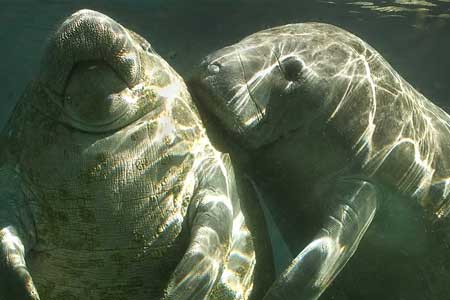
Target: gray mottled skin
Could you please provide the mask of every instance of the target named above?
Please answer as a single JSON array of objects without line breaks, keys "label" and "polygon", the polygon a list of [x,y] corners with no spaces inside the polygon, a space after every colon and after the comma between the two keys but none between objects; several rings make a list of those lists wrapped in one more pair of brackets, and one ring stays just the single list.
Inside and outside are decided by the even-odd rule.
[{"label": "gray mottled skin", "polygon": [[331,292],[324,295],[322,299],[445,299],[450,291],[449,213],[450,209],[450,117],[411,86],[369,45],[351,33],[331,25],[316,23],[305,23],[282,26],[255,33],[235,44],[208,55],[200,65],[190,83],[193,92],[206,111],[205,115],[216,120],[238,145],[237,153],[261,186],[265,187],[272,200],[269,205],[293,250],[300,253],[279,281],[299,289],[272,289],[272,296],[281,299],[316,299],[323,293],[356,250],[362,237],[366,236],[348,267],[343,270]]},{"label": "gray mottled skin", "polygon": [[154,299],[247,299],[252,291],[255,266],[255,237],[248,227],[239,202],[233,173],[228,156],[220,154],[211,146],[183,80],[150,46],[143,38],[104,15],[83,9],[66,19],[50,38],[39,75],[26,89],[1,136],[0,189],[0,299],[116,299],[145,300]]}]

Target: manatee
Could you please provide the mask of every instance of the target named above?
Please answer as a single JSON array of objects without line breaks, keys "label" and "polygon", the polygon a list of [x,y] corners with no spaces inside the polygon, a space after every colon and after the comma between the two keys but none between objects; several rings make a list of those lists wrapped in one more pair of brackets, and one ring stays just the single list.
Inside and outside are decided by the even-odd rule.
[{"label": "manatee", "polygon": [[402,78],[376,50],[352,33],[332,25],[312,22],[286,25],[261,31],[206,56],[196,69],[188,84],[206,119],[227,139],[234,158],[239,161],[265,194],[272,214],[292,252],[298,254],[268,293],[275,299],[317,299],[327,290],[321,299],[447,299],[450,292],[450,221],[450,117]]},{"label": "manatee", "polygon": [[[270,261],[264,264],[264,253],[269,253],[270,249],[263,249],[265,239],[253,231],[249,224],[259,224],[257,219],[248,220],[248,214],[257,218],[257,207],[249,201],[241,205],[229,156],[219,152],[211,145],[184,81],[152,48],[144,38],[99,12],[82,10],[68,17],[49,38],[40,69],[35,79],[28,85],[1,134],[0,179],[0,299],[117,299],[259,299],[258,293],[264,292],[264,280],[270,281]],[[253,210],[247,213],[243,210],[246,205]]]}]

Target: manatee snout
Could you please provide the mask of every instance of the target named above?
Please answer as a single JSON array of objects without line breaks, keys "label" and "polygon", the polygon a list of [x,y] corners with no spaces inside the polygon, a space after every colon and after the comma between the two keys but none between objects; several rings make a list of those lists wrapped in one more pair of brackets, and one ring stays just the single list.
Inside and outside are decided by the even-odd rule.
[{"label": "manatee snout", "polygon": [[212,53],[205,57],[202,61],[194,70],[193,75],[188,83],[196,101],[215,116],[224,127],[235,135],[241,136],[259,124],[265,116],[267,101],[271,92],[271,85],[267,84],[273,80],[274,76],[269,72],[265,72],[264,58],[268,55],[265,53],[260,53],[249,48],[244,48],[237,44],[223,48]]},{"label": "manatee snout", "polygon": [[241,104],[236,101],[238,97],[248,93],[245,62],[240,61],[240,50],[233,46],[229,46],[212,53],[205,57],[195,68],[192,76],[188,82],[192,93],[199,105],[214,111],[225,119],[230,122],[230,126],[237,129],[240,125],[238,120],[234,120],[234,110]]},{"label": "manatee snout", "polygon": [[[80,10],[67,18],[49,38],[42,62],[38,80],[47,92],[51,99],[63,112],[56,118],[67,124],[84,131],[93,132],[105,132],[125,126],[140,116],[142,111],[139,107],[145,100],[141,87],[148,76],[148,59],[151,48],[149,43],[144,39],[107,16],[91,10]],[[41,110],[48,110],[45,106]]]},{"label": "manatee snout", "polygon": [[229,46],[216,51],[206,56],[195,68],[193,74],[195,75],[191,78],[190,82],[200,88],[205,88],[209,86],[217,86],[225,79],[227,79],[227,85],[231,85],[229,82],[231,74],[234,84],[245,83],[245,79],[243,67],[239,59],[239,50],[233,46]]},{"label": "manatee snout", "polygon": [[46,84],[56,93],[62,95],[66,87],[71,73],[78,64],[88,61],[100,61],[107,64],[126,85],[131,88],[140,81],[141,67],[139,52],[141,46],[138,42],[134,40],[129,31],[112,19],[107,16],[95,11],[84,9],[73,14],[62,23],[50,38],[47,45],[42,62],[40,76],[40,80]]}]

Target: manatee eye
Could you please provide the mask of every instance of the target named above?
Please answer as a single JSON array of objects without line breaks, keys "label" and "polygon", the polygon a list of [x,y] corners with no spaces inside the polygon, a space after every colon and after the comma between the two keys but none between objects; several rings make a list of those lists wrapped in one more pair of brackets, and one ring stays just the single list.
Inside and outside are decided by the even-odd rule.
[{"label": "manatee eye", "polygon": [[154,51],[151,45],[148,41],[136,34],[136,35],[138,38],[137,39],[143,51],[154,53]]},{"label": "manatee eye", "polygon": [[148,52],[154,53],[154,51],[151,45],[148,41],[138,34],[130,30],[128,30],[128,32],[135,41],[140,47],[143,51]]},{"label": "manatee eye", "polygon": [[290,81],[298,81],[302,78],[303,65],[301,61],[295,57],[292,57],[292,56],[285,59],[281,62],[281,68],[283,71],[286,79]]},{"label": "manatee eye", "polygon": [[211,63],[213,64],[209,64],[207,68],[210,73],[215,74],[219,73],[221,67],[220,64],[216,63]]}]

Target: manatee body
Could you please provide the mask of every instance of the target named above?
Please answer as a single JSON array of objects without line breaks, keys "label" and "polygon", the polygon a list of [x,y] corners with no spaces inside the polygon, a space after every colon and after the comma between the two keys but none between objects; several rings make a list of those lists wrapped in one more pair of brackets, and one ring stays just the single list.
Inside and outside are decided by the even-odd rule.
[{"label": "manatee body", "polygon": [[268,249],[254,250],[262,240],[249,228],[246,213],[242,211],[229,158],[212,147],[183,80],[151,47],[145,39],[98,12],[83,10],[72,15],[62,23],[50,38],[38,77],[29,84],[1,135],[0,188],[0,299],[134,299],[248,299],[255,296],[251,287],[260,288],[257,278],[270,278],[270,261],[261,267],[263,276],[253,274],[259,267],[256,261]]},{"label": "manatee body", "polygon": [[[276,299],[317,299],[337,276],[336,280],[321,299],[446,299],[450,291],[450,221],[450,117],[411,86],[368,44],[351,33],[332,25],[317,23],[287,25],[265,30],[251,35],[239,42],[210,54],[201,62],[189,84],[191,89],[211,123],[224,130],[235,143],[235,153],[269,198],[268,204],[291,250],[299,254],[277,282],[294,288],[272,288],[269,293]],[[355,255],[341,274],[336,276],[354,253]]]}]

